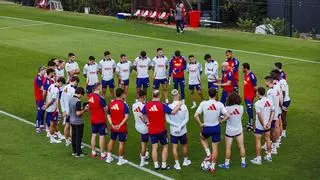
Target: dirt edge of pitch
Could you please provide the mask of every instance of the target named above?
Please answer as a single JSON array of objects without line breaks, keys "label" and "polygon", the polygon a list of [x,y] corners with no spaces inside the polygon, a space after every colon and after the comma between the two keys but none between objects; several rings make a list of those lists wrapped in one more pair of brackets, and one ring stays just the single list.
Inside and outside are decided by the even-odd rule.
[{"label": "dirt edge of pitch", "polygon": [[[128,160],[128,162],[127,164],[133,167],[145,172],[153,175],[165,180],[173,180],[173,178],[166,176],[162,174],[156,172],[144,167],[140,167],[140,166]],[[32,122],[25,119],[12,114],[4,111],[0,110],[0,114],[2,114],[6,116],[10,117],[21,122],[23,122],[29,125],[34,126],[35,126],[35,123]],[[88,148],[91,148],[90,144],[82,143],[82,145]],[[113,154],[112,153],[112,157],[116,159],[119,157]],[[97,148],[95,149],[99,152],[101,151]]]}]

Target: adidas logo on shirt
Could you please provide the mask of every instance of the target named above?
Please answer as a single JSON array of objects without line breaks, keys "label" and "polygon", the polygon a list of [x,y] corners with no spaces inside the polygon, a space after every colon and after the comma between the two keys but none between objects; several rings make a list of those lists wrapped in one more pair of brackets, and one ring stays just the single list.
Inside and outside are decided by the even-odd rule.
[{"label": "adidas logo on shirt", "polygon": [[135,109],[134,112],[141,112],[141,111],[140,107],[139,107]]},{"label": "adidas logo on shirt", "polygon": [[240,115],[240,111],[239,113],[238,109],[235,109],[232,113],[231,115]]},{"label": "adidas logo on shirt", "polygon": [[270,107],[271,106],[269,102],[270,101],[266,101],[264,107]]},{"label": "adidas logo on shirt", "polygon": [[216,110],[216,108],[214,104],[210,105],[211,106],[207,109],[210,110]]},{"label": "adidas logo on shirt", "polygon": [[119,108],[118,104],[116,104],[112,106],[111,109],[114,110],[119,110]]},{"label": "adidas logo on shirt", "polygon": [[153,105],[149,110],[151,112],[155,112],[159,110],[157,108],[156,105]]}]

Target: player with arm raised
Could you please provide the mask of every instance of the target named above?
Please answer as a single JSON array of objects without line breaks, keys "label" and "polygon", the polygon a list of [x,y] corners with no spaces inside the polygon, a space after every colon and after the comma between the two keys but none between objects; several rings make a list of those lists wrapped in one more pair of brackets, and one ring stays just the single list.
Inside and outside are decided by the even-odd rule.
[{"label": "player with arm raised", "polygon": [[87,94],[91,94],[93,91],[93,86],[97,83],[99,82],[98,77],[98,72],[99,70],[98,65],[95,61],[95,57],[93,56],[89,56],[88,61],[88,63],[84,66],[83,70],[83,74],[86,79],[86,92]]},{"label": "player with arm raised", "polygon": [[189,55],[188,60],[189,58],[189,62],[186,69],[189,74],[189,89],[191,93],[191,97],[193,105],[192,105],[191,109],[193,109],[197,107],[196,100],[195,100],[196,98],[194,94],[194,89],[196,89],[198,93],[201,100],[202,102],[203,100],[203,96],[202,94],[201,83],[202,65],[196,61],[194,55]]},{"label": "player with arm raised", "polygon": [[72,76],[78,76],[80,73],[80,69],[77,62],[75,61],[76,59],[76,57],[74,53],[69,53],[68,56],[68,61],[65,66],[65,68],[67,75],[67,82],[69,81]]},{"label": "player with arm raised", "polygon": [[249,120],[246,126],[247,130],[253,131],[253,124],[252,126],[253,120],[253,105],[255,94],[257,82],[257,79],[254,73],[250,71],[250,64],[246,63],[243,63],[242,66],[242,70],[244,74],[244,88],[243,93],[244,91],[244,98],[248,115]]},{"label": "player with arm raised", "polygon": [[[206,156],[205,161],[211,161],[210,170],[211,173],[215,173],[215,166],[218,156],[218,145],[220,141],[220,136],[221,132],[220,127],[220,121],[228,119],[230,115],[229,114],[224,106],[221,102],[217,101],[216,100],[217,90],[212,88],[208,90],[209,98],[209,100],[201,102],[194,115],[194,117],[196,121],[199,125],[201,129],[200,138],[201,143],[206,153]],[[212,155],[211,155],[207,139],[209,138],[210,136],[212,139]],[[203,121],[201,121],[199,116],[203,113]],[[222,120],[219,118],[222,113],[224,116]]]},{"label": "player with arm raised", "polygon": [[147,92],[147,88],[149,87],[149,71],[151,68],[151,61],[146,52],[145,51],[141,51],[140,56],[137,57],[134,61],[133,65],[133,69],[137,72],[136,87],[136,103],[138,100],[138,93],[142,90],[146,92]]},{"label": "player with arm raised", "polygon": [[152,61],[152,65],[154,72],[153,90],[159,90],[160,86],[161,83],[165,99],[165,103],[167,104],[169,103],[168,96],[168,76],[167,72],[168,66],[168,61],[167,57],[163,55],[163,50],[162,48],[158,48],[157,51],[157,56],[154,57]]},{"label": "player with arm raised", "polygon": [[186,68],[187,63],[185,57],[181,55],[181,53],[178,49],[176,52],[175,50],[175,54],[171,59],[169,65],[169,78],[171,78],[172,77],[174,85],[174,89],[178,89],[177,90],[180,88],[182,102],[184,103],[185,95],[184,89],[185,85],[184,72]]},{"label": "player with arm raised", "polygon": [[[167,132],[165,124],[165,114],[176,114],[178,110],[179,110],[181,106],[181,102],[178,103],[176,107],[172,109],[168,106],[167,105],[160,102],[161,97],[160,96],[160,91],[158,90],[154,90],[152,96],[152,101],[146,103],[146,104],[141,111],[141,113],[147,117],[147,119],[143,116],[140,117],[144,120],[143,121],[147,122],[148,130],[151,138],[152,148],[152,157],[154,164],[154,166],[155,170],[159,170],[160,168],[163,170],[167,170],[171,167],[167,165],[168,151],[168,145]],[[162,162],[161,167],[159,166],[158,159],[158,145],[159,141],[163,147],[162,152]]]},{"label": "player with arm raised", "polygon": [[118,79],[120,88],[124,89],[124,95],[123,97],[125,101],[128,95],[129,82],[130,76],[132,70],[132,66],[131,62],[127,60],[127,56],[125,54],[121,54],[120,57],[120,61],[117,65],[116,67],[116,71],[118,75]]},{"label": "player with arm raised", "polygon": [[114,80],[114,74],[116,70],[116,64],[114,60],[112,59],[111,54],[109,51],[105,51],[104,53],[104,57],[99,63],[99,69],[102,75],[102,83],[101,81],[102,87],[102,94],[106,99],[106,91],[109,86],[110,94],[110,98],[113,99],[114,99],[114,87],[115,89]]},{"label": "player with arm raised", "polygon": [[256,114],[255,129],[256,157],[250,161],[252,162],[250,163],[260,165],[262,164],[261,151],[261,138],[264,134],[267,150],[267,154],[264,159],[267,161],[271,162],[272,161],[271,152],[271,145],[270,132],[271,124],[274,118],[274,110],[273,102],[269,99],[265,97],[266,91],[265,93],[265,88],[261,87],[260,86],[257,90],[256,95],[258,99],[254,106],[255,106]]},{"label": "player with arm raised", "polygon": [[119,157],[117,165],[122,165],[128,162],[128,161],[124,159],[124,155],[125,143],[127,139],[127,123],[129,115],[129,108],[127,104],[123,101],[124,90],[120,88],[116,89],[116,99],[114,100],[109,104],[107,117],[110,125],[110,140],[108,145],[108,149],[106,161],[108,163],[110,163],[114,160],[111,156],[112,151],[115,143],[118,138],[119,144],[119,151],[118,149],[119,154],[118,155]]},{"label": "player with arm raised", "polygon": [[[189,113],[187,108],[185,104],[183,104],[175,115],[166,115],[166,119],[167,121],[170,125],[170,137],[172,145],[172,149],[175,162],[174,169],[178,170],[182,170],[179,162],[178,146],[179,142],[182,146],[182,150],[184,159],[182,165],[184,166],[188,166],[192,163],[191,162],[188,158],[188,147],[187,142],[188,144],[187,131],[186,124],[188,123],[189,119]],[[171,91],[172,98],[173,96],[173,102],[168,106],[172,109],[177,106],[180,101],[180,98],[179,91],[175,89]]]}]

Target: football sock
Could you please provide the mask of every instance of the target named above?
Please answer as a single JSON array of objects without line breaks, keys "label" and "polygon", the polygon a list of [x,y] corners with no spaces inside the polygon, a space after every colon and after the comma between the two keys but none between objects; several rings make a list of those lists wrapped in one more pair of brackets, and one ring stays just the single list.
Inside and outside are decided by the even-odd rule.
[{"label": "football sock", "polygon": [[167,100],[166,98],[165,101],[168,105],[169,101],[168,98]]},{"label": "football sock", "polygon": [[230,163],[230,159],[225,159],[225,165],[229,165]]},{"label": "football sock", "polygon": [[261,156],[257,156],[257,159],[261,161]]},{"label": "football sock", "polygon": [[246,157],[241,157],[241,163],[246,163]]},{"label": "football sock", "polygon": [[175,160],[175,164],[181,165],[179,163],[179,160]]},{"label": "football sock", "polygon": [[205,148],[206,155],[209,156],[211,155],[210,149],[209,148]]},{"label": "football sock", "polygon": [[154,162],[154,166],[155,168],[159,168],[159,166],[158,162]]},{"label": "football sock", "polygon": [[162,168],[165,168],[167,166],[166,162],[162,162]]}]

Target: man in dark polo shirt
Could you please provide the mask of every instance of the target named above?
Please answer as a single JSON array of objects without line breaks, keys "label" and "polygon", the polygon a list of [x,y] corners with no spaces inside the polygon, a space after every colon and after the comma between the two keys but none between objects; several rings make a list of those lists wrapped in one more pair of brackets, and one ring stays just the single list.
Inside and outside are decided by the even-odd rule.
[{"label": "man in dark polo shirt", "polygon": [[70,122],[72,129],[72,145],[73,151],[72,155],[76,157],[83,157],[84,155],[81,149],[81,144],[83,135],[84,123],[82,116],[85,112],[89,110],[89,105],[85,105],[83,108],[80,98],[84,95],[85,90],[81,87],[77,87],[79,88],[76,88],[75,93],[71,99],[70,98],[69,105]]}]

